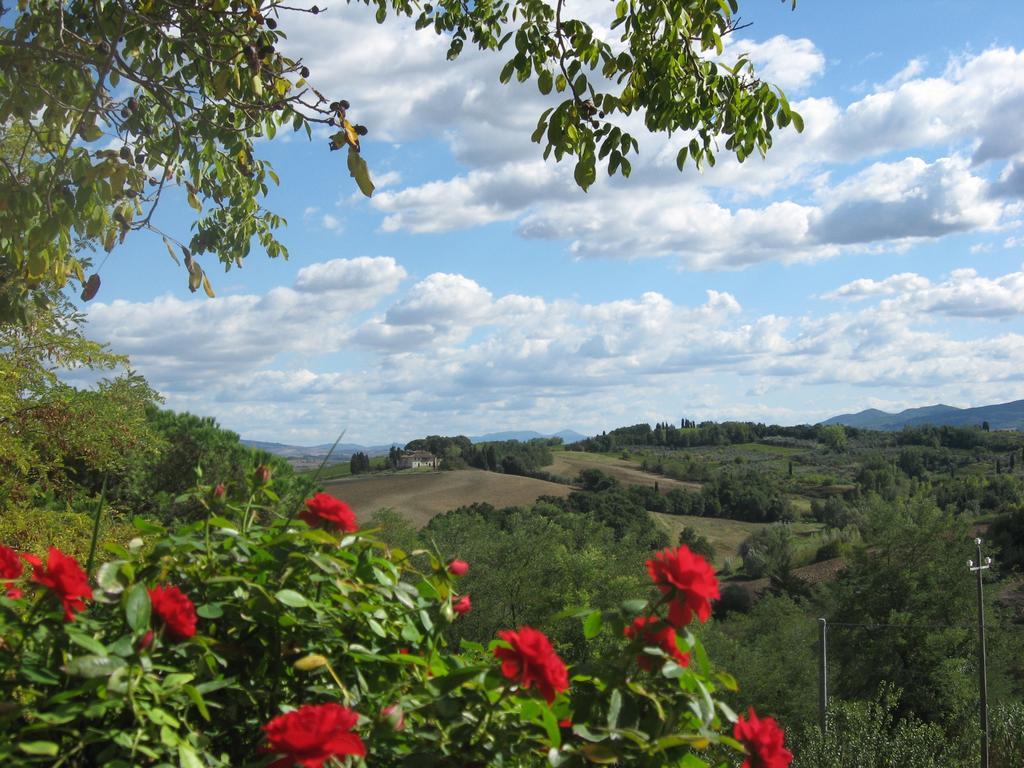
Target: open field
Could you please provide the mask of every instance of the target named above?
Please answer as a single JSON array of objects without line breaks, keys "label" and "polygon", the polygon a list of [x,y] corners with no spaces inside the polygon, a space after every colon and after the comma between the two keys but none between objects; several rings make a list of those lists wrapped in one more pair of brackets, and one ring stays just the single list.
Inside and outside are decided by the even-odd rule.
[{"label": "open field", "polygon": [[380,508],[390,507],[418,527],[423,527],[434,515],[475,502],[486,502],[498,507],[530,504],[541,495],[566,496],[572,489],[568,486],[535,479],[474,469],[441,472],[393,473],[378,475],[360,475],[324,483],[325,490],[350,504],[359,519],[365,519]]},{"label": "open field", "polygon": [[[706,517],[672,515],[660,513],[651,513],[657,522],[667,531],[672,542],[676,542],[680,531],[685,527],[692,528],[707,539],[715,548],[714,564],[719,568],[728,558],[738,558],[740,545],[750,535],[756,531],[767,526],[767,524]],[[813,537],[824,528],[821,523],[791,523],[795,539],[794,545],[798,547],[801,539]]]},{"label": "open field", "polygon": [[701,483],[676,480],[642,471],[636,463],[606,454],[569,451],[554,452],[554,462],[546,470],[554,474],[573,479],[584,469],[597,469],[615,478],[625,485],[638,485],[653,486],[656,481],[661,492],[666,493],[674,488],[692,491],[700,491]]}]

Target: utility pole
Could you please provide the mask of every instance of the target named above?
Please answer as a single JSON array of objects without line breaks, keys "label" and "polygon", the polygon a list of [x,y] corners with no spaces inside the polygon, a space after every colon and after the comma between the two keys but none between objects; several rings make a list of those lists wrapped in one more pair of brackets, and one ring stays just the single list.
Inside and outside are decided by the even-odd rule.
[{"label": "utility pole", "polygon": [[827,725],[827,620],[819,617],[819,657],[818,672],[819,678],[818,695],[819,725],[822,735],[826,735]]},{"label": "utility pole", "polygon": [[989,557],[982,558],[982,538],[976,538],[974,542],[977,548],[977,559],[968,561],[969,569],[977,574],[977,594],[979,645],[980,720],[981,730],[981,757],[980,764],[981,768],[989,768],[989,733],[987,695],[987,673],[983,589],[983,571],[990,568],[992,561]]}]

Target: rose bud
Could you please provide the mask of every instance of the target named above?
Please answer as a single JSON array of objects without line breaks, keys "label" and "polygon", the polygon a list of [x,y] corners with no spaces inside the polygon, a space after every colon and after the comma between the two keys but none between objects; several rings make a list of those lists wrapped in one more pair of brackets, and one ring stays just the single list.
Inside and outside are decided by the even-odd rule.
[{"label": "rose bud", "polygon": [[387,722],[390,727],[395,731],[399,731],[403,730],[405,725],[403,709],[399,704],[385,706],[381,711],[381,719]]},{"label": "rose bud", "polygon": [[471,603],[469,595],[463,595],[458,601],[453,604],[453,609],[456,614],[463,615],[467,613],[471,610]]},{"label": "rose bud", "polygon": [[145,651],[152,645],[154,637],[154,633],[152,629],[146,631],[146,632],[141,639],[139,646],[139,651]]},{"label": "rose bud", "polygon": [[222,483],[218,483],[214,488],[212,493],[214,501],[221,501],[225,498],[226,494],[226,486]]},{"label": "rose bud", "polygon": [[255,480],[258,485],[265,485],[269,482],[271,475],[271,470],[266,464],[260,464],[255,471]]},{"label": "rose bud", "polygon": [[448,563],[447,568],[448,572],[456,576],[463,576],[469,571],[469,565],[466,561],[458,559],[454,559]]}]

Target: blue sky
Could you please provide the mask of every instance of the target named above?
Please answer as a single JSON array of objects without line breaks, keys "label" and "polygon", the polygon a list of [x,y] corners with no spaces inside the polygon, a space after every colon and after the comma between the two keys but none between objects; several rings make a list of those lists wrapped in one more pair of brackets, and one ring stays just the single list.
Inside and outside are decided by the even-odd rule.
[{"label": "blue sky", "polygon": [[[471,53],[447,63],[444,40],[399,21],[377,26],[366,8],[338,5],[322,15],[287,22],[290,53],[304,57],[320,90],[352,102],[351,116],[370,127],[363,150],[379,188],[372,202],[359,198],[340,153],[329,153],[325,136],[283,135],[260,146],[282,179],[267,205],[287,218],[288,262],[253,252],[243,269],[224,273],[206,257],[218,299],[193,295],[157,237],[137,234],[106,260],[101,294],[87,307],[91,334],[127,354],[173,408],[211,415],[248,438],[307,444],[330,441],[344,428],[347,442],[378,443],[436,433],[478,434],[504,429],[599,431],[638,421],[738,418],[797,424],[874,406],[892,410],[940,402],[966,406],[1024,398],[1024,7],[1018,2],[835,2],[746,0],[741,16],[753,24],[730,39],[725,58],[747,51],[767,80],[780,84],[806,121],[805,133],[780,132],[767,160],[723,161],[702,175],[674,170],[675,150],[689,138],[644,135],[630,180],[602,178],[586,195],[571,183],[571,164],[544,163],[528,137],[547,102],[532,85],[499,85],[503,55]],[[190,209],[172,198],[161,210],[164,230],[187,235]],[[566,8],[602,28],[614,3],[571,0]]]}]

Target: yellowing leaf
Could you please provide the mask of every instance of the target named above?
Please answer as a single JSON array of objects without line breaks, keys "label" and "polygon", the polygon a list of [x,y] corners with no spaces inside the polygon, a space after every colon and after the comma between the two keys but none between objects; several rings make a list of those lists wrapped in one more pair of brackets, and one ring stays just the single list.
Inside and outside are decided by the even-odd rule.
[{"label": "yellowing leaf", "polygon": [[367,164],[360,154],[354,148],[350,148],[348,158],[348,168],[352,177],[354,178],[361,192],[367,197],[372,197],[375,187],[370,177]]},{"label": "yellowing leaf", "polygon": [[213,78],[212,86],[215,95],[218,99],[222,99],[228,94],[228,80],[232,73],[230,69],[221,69]]},{"label": "yellowing leaf", "polygon": [[579,748],[589,762],[597,764],[613,764],[619,762],[619,756],[613,747],[607,744],[601,743],[585,743]]},{"label": "yellowing leaf", "polygon": [[204,271],[202,275],[202,286],[204,291],[209,298],[214,298],[216,297],[211,285],[207,276]]},{"label": "yellowing leaf", "polygon": [[342,121],[342,126],[346,142],[357,151],[359,150],[359,135],[352,124],[346,119]]},{"label": "yellowing leaf", "polygon": [[296,661],[293,665],[296,670],[306,672],[313,671],[327,665],[328,661],[325,657],[319,654],[310,654]]},{"label": "yellowing leaf", "polygon": [[27,260],[28,275],[30,279],[40,279],[45,275],[48,265],[48,261],[45,253],[37,250],[30,254]]},{"label": "yellowing leaf", "polygon": [[81,137],[89,142],[98,141],[103,135],[102,129],[95,125],[83,126],[80,132]]},{"label": "yellowing leaf", "polygon": [[188,202],[191,207],[197,211],[201,211],[202,207],[198,199],[194,193],[189,192],[187,198],[188,196]]}]

